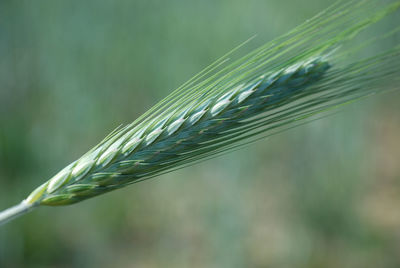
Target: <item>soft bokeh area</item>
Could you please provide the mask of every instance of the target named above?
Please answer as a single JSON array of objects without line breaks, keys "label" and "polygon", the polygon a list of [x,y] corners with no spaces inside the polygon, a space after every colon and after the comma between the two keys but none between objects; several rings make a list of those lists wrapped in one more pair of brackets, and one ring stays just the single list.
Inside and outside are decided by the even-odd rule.
[{"label": "soft bokeh area", "polygon": [[[350,105],[337,114],[277,135],[230,154],[71,206],[54,208],[43,207],[0,228],[0,267],[308,267],[400,267],[400,92],[391,92]],[[0,210],[19,202],[33,189],[91,148],[119,124],[129,123],[182,83],[234,47],[256,34],[257,38],[244,50],[250,49],[284,33],[331,4],[335,0],[268,0],[136,0],[109,1],[105,0],[75,1],[26,0],[22,1],[0,0]],[[375,29],[377,34],[382,27],[400,24],[399,12]],[[400,42],[398,37],[386,39],[384,45]],[[381,50],[379,44],[372,49]]]}]

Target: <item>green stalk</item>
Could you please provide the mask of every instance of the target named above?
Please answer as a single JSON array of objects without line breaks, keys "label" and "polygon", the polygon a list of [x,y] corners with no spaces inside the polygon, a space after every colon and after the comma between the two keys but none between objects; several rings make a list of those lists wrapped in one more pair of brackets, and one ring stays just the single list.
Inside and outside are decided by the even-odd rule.
[{"label": "green stalk", "polygon": [[6,223],[11,220],[16,218],[29,212],[33,209],[36,205],[29,203],[24,200],[20,203],[3,211],[0,212],[0,226]]}]

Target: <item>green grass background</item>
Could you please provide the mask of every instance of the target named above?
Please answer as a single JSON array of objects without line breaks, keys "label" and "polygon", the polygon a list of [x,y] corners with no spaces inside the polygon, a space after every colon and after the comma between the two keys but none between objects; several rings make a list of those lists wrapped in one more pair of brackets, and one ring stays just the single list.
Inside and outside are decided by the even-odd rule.
[{"label": "green grass background", "polygon": [[[0,228],[0,267],[400,267],[400,142],[400,93],[394,92],[353,104],[338,114],[283,133],[228,155],[68,207],[41,208]],[[178,86],[219,57],[254,34],[259,35],[248,48],[259,45],[284,33],[334,2],[330,0],[268,0],[162,0],[80,1],[28,0],[22,1],[0,0],[0,209],[18,203],[33,189],[91,148],[120,123],[129,123]],[[385,22],[387,26],[399,22],[398,15]],[[393,37],[386,43],[399,43],[399,37]],[[377,52],[381,47],[377,46],[365,53]]]}]

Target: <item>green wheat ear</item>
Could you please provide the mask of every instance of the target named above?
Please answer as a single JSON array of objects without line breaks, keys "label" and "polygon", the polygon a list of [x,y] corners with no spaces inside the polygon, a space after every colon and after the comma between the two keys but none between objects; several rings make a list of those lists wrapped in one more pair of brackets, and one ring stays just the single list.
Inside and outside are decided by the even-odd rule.
[{"label": "green wheat ear", "polygon": [[[391,84],[391,89],[398,89],[400,45],[364,59],[348,60],[364,47],[351,48],[351,39],[364,29],[400,8],[400,0],[383,6],[378,0],[339,2],[287,34],[230,63],[228,59],[235,51],[223,57],[175,91],[131,124],[116,129],[99,144],[80,158],[63,169],[52,178],[36,189],[20,204],[0,213],[0,224],[35,207],[43,205],[54,206],[71,204],[165,173],[226,152],[264,137],[305,122],[317,114],[368,95],[389,89],[386,85]],[[396,33],[399,29],[390,29],[388,34],[372,37],[364,46]]]}]

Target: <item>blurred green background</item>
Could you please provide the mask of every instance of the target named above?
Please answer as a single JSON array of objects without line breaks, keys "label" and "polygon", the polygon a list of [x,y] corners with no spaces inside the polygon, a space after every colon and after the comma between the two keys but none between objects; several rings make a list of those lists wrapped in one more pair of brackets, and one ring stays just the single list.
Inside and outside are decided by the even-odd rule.
[{"label": "blurred green background", "polygon": [[[400,131],[400,93],[393,92],[351,105],[338,114],[277,135],[231,154],[68,207],[41,208],[0,228],[0,267],[400,267]],[[129,123],[193,75],[229,50],[255,34],[257,38],[248,49],[280,35],[328,6],[333,0],[305,0],[301,1],[277,0],[195,0],[75,1],[34,0],[16,1],[0,0],[0,209],[16,204],[33,189],[91,148],[120,123]],[[386,25],[399,22],[398,13]],[[388,42],[399,43],[399,39],[391,38]]]}]

